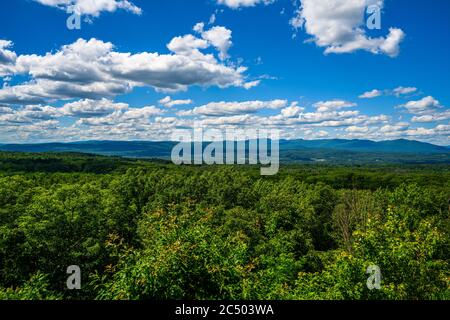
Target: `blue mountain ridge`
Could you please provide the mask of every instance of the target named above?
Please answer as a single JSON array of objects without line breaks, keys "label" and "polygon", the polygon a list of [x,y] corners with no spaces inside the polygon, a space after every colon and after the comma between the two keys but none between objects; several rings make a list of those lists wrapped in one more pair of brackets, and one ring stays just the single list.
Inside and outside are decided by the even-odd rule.
[{"label": "blue mountain ridge", "polygon": [[[176,142],[166,141],[82,141],[78,142],[58,143],[24,144],[0,144],[0,151],[33,152],[76,152],[124,156],[128,155],[136,157],[147,155],[148,156],[170,156],[171,151]],[[301,150],[305,151],[314,149],[374,153],[408,153],[419,154],[426,153],[430,154],[437,153],[450,153],[450,147],[439,146],[428,143],[405,139],[384,141],[358,140],[330,139],[318,140],[280,140],[280,151],[286,151]]]}]

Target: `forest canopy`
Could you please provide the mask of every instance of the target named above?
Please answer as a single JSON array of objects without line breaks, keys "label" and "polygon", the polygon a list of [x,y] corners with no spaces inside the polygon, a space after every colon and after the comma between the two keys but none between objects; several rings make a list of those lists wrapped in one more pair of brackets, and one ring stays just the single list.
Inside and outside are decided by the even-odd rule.
[{"label": "forest canopy", "polygon": [[[447,165],[407,166],[354,166],[289,165],[282,167],[277,177],[261,177],[258,168],[250,166],[176,166],[162,162],[73,154],[44,154],[0,153],[0,299],[263,299],[450,299],[450,244],[449,229],[450,169]],[[81,269],[82,285],[80,290],[69,290],[66,285],[67,266],[76,265]],[[382,277],[379,291],[367,288],[367,268],[373,265],[380,267]]]}]

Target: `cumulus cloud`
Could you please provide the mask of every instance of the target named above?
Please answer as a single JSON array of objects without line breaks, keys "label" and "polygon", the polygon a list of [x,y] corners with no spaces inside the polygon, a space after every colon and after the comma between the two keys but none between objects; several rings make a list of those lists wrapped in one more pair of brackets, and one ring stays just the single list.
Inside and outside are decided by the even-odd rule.
[{"label": "cumulus cloud", "polygon": [[61,117],[62,114],[60,110],[56,108],[51,106],[32,105],[28,105],[24,107],[20,110],[21,111],[16,112],[16,115],[31,119],[50,120],[60,117]]},{"label": "cumulus cloud", "polygon": [[421,115],[422,114],[427,114],[432,113],[439,109],[443,108],[438,100],[434,99],[432,96],[428,96],[419,100],[411,101],[410,101],[405,104],[398,106],[405,109],[409,112],[409,113]]},{"label": "cumulus cloud", "polygon": [[399,46],[405,36],[404,32],[400,29],[396,28],[389,28],[389,34],[385,37],[371,38],[366,33],[364,26],[365,22],[364,17],[367,6],[373,4],[383,5],[383,0],[340,0],[336,1],[324,0],[301,0],[301,5],[297,12],[297,14],[291,21],[291,25],[297,29],[303,26],[308,34],[313,37],[309,40],[313,42],[318,46],[325,48],[325,54],[334,53],[348,53],[360,50],[365,50],[377,54],[385,54],[391,57],[396,57],[399,53]]},{"label": "cumulus cloud", "polygon": [[366,133],[370,131],[370,128],[367,126],[350,126],[345,129],[346,132],[353,133]]},{"label": "cumulus cloud", "polygon": [[410,126],[409,123],[403,122],[401,123],[389,124],[381,127],[379,130],[382,133],[388,134],[391,133],[397,133],[399,132],[408,130],[409,126]]},{"label": "cumulus cloud", "polygon": [[[437,100],[430,95],[419,100],[410,101],[405,104],[399,106],[396,108],[402,108],[408,113],[414,115],[410,120],[414,123],[429,123],[443,121],[450,119],[450,111]],[[442,137],[448,133],[444,130],[440,130],[446,126],[439,123],[436,128],[406,128],[402,134],[416,138],[425,138],[435,142],[437,140],[442,143],[446,139]],[[399,135],[399,130],[394,130],[388,134]],[[447,136],[447,145],[449,142],[450,136]]]},{"label": "cumulus cloud", "polygon": [[209,47],[209,45],[207,41],[203,39],[200,39],[190,34],[189,35],[181,36],[173,38],[167,46],[169,50],[177,54],[187,56],[196,59],[201,59],[205,57],[200,51],[201,49],[205,49]]},{"label": "cumulus cloud", "polygon": [[173,100],[170,96],[166,96],[166,97],[160,100],[159,101],[160,104],[168,108],[171,108],[175,106],[188,105],[192,104],[194,102],[190,99],[180,100]]},{"label": "cumulus cloud", "polygon": [[0,106],[0,114],[5,114],[12,113],[13,111],[13,109],[9,107],[4,106]]},{"label": "cumulus cloud", "polygon": [[281,115],[285,118],[294,118],[299,116],[301,112],[303,112],[305,109],[301,107],[298,106],[296,102],[295,102],[290,105],[290,106],[285,108],[281,110]]},{"label": "cumulus cloud", "polygon": [[228,7],[233,9],[237,9],[243,7],[252,7],[261,4],[267,5],[272,3],[276,0],[217,0],[217,4],[224,5]]},{"label": "cumulus cloud", "polygon": [[378,97],[382,95],[382,92],[380,90],[374,89],[374,90],[366,92],[359,96],[359,98],[364,99],[369,99]]},{"label": "cumulus cloud", "polygon": [[256,101],[234,102],[212,102],[202,106],[197,107],[192,110],[181,112],[178,114],[183,115],[193,115],[214,116],[216,117],[230,115],[251,114],[263,109],[279,109],[287,106],[287,100],[272,100],[270,101]]},{"label": "cumulus cloud", "polygon": [[108,99],[104,98],[100,100],[96,100],[86,99],[77,101],[70,103],[65,104],[62,109],[62,111],[65,115],[83,118],[98,117],[104,116],[110,114],[114,112],[128,109],[128,104],[122,103],[115,103]]},{"label": "cumulus cloud", "polygon": [[261,82],[261,80],[256,80],[247,82],[243,85],[244,88],[248,90],[254,87],[257,87]]},{"label": "cumulus cloud", "polygon": [[435,127],[428,128],[420,127],[411,127],[409,123],[402,122],[398,123],[393,123],[378,127],[369,127],[367,133],[365,127],[350,128],[344,129],[345,134],[337,134],[337,137],[344,138],[359,138],[375,140],[400,139],[411,139],[434,143],[441,144],[448,144],[450,130],[450,126],[446,125],[438,125]]},{"label": "cumulus cloud", "polygon": [[342,100],[333,100],[329,101],[322,101],[314,104],[313,107],[317,110],[314,112],[300,113],[299,118],[297,121],[299,123],[310,124],[317,127],[344,127],[362,125],[360,124],[370,125],[387,122],[390,118],[385,115],[369,116],[360,114],[359,110],[352,110],[344,111],[341,109],[356,107],[356,104]]},{"label": "cumulus cloud", "polygon": [[56,81],[43,79],[40,79],[13,86],[7,86],[0,89],[0,102],[11,104],[35,104],[44,103],[48,100],[65,100],[79,98],[100,99],[103,97],[110,97],[126,93],[131,91],[131,87],[127,83],[111,82],[96,82],[83,84],[74,82]]},{"label": "cumulus cloud", "polygon": [[405,131],[406,135],[409,136],[413,137],[430,136],[435,136],[436,134],[436,130],[432,128],[428,128],[421,127],[417,128],[412,128]]},{"label": "cumulus cloud", "polygon": [[[320,127],[344,127],[360,125],[364,125],[382,123],[388,121],[382,119],[387,116],[379,116],[371,117],[364,115],[360,115],[359,112],[355,112],[352,116],[349,112],[338,112],[336,113],[324,114],[319,122],[314,123],[313,126]],[[330,117],[328,118],[327,120],[326,116]]]},{"label": "cumulus cloud", "polygon": [[[357,110],[339,110],[343,104],[326,104],[327,110],[317,111],[323,103],[312,104],[316,112],[306,112],[295,102],[288,104],[286,100],[252,101],[220,103],[214,102],[205,105],[196,113],[189,109],[191,117],[176,117],[169,114],[170,110],[162,110],[151,105],[141,108],[133,108],[126,104],[106,99],[94,100],[85,99],[68,103],[58,108],[46,105],[29,105],[17,108],[0,106],[0,134],[3,142],[9,139],[13,141],[50,141],[109,140],[168,140],[176,127],[189,128],[199,124],[205,128],[278,128],[284,138],[359,138],[377,140],[384,140],[388,138],[410,138],[424,141],[448,144],[450,125],[440,124],[433,128],[414,127],[406,122],[391,122],[391,118],[385,115],[370,116],[362,114]],[[261,111],[267,109],[272,110],[279,113],[274,115]],[[72,117],[76,119],[75,123],[66,121],[63,117]]]},{"label": "cumulus cloud", "polygon": [[[0,88],[0,103],[39,103],[48,99],[66,99],[77,98],[100,99],[130,92],[134,87],[152,87],[158,91],[182,91],[193,85],[205,87],[216,86],[222,88],[233,86],[247,88],[254,85],[253,81],[246,83],[244,74],[246,68],[222,64],[211,54],[205,54],[199,51],[210,46],[208,41],[189,36],[175,38],[169,43],[168,47],[171,53],[167,54],[144,52],[134,54],[115,51],[112,43],[100,41],[94,38],[89,40],[79,39],[72,44],[63,46],[58,52],[41,55],[19,55],[14,60],[14,65],[10,65],[5,68],[4,64],[0,64],[0,72],[6,70],[9,75],[29,75],[33,80],[11,87]],[[4,48],[11,44],[3,43]]]},{"label": "cumulus cloud", "polygon": [[322,101],[318,102],[313,106],[315,107],[317,112],[322,113],[324,113],[343,109],[344,108],[348,108],[358,106],[354,103],[353,103],[341,100],[333,100],[331,101]]},{"label": "cumulus cloud", "polygon": [[423,115],[419,116],[414,116],[411,121],[413,122],[420,123],[425,123],[429,122],[442,121],[450,119],[450,110],[447,110],[443,112],[436,112],[432,114]]},{"label": "cumulus cloud", "polygon": [[116,111],[109,115],[102,117],[82,118],[77,121],[77,125],[88,125],[92,126],[111,125],[118,125],[126,123],[130,124],[139,123],[148,123],[148,118],[153,116],[157,116],[163,114],[163,110],[160,109],[153,106],[148,106],[141,108],[129,108],[122,110]]},{"label": "cumulus cloud", "polygon": [[6,112],[0,112],[0,124],[5,126],[10,125],[26,124],[30,124],[42,121],[54,120],[55,119],[62,116],[62,111],[54,107],[49,106],[37,105],[27,105],[17,109],[7,108],[3,110]]},{"label": "cumulus cloud", "polygon": [[[330,126],[335,126],[332,121],[338,121],[340,125],[342,120],[349,118],[355,118],[359,115],[359,111],[341,111],[337,112],[336,111],[332,112],[313,112],[301,113],[299,116],[299,123],[321,123],[329,122]],[[324,125],[327,126],[327,123]]]},{"label": "cumulus cloud", "polygon": [[219,59],[224,60],[228,58],[228,51],[232,45],[232,40],[231,42],[232,35],[232,31],[222,26],[214,26],[208,30],[204,30],[204,23],[198,23],[194,26],[193,30],[201,35],[202,39],[206,42],[206,46],[210,45],[216,48],[219,52]]},{"label": "cumulus cloud", "polygon": [[255,124],[259,121],[254,121],[259,117],[253,117],[247,114],[243,115],[238,115],[228,116],[216,117],[204,119],[199,122],[202,126],[213,126],[234,125],[240,125],[251,124],[251,123]]},{"label": "cumulus cloud", "polygon": [[406,87],[400,86],[394,89],[389,89],[381,91],[382,90],[375,89],[371,91],[368,91],[359,96],[359,98],[364,99],[369,99],[379,97],[384,95],[385,96],[394,96],[399,97],[412,94],[417,92],[419,90],[415,87]]},{"label": "cumulus cloud", "polygon": [[164,111],[153,106],[141,108],[131,108],[127,103],[119,103],[103,98],[105,99],[97,100],[86,99],[72,102],[66,104],[60,108],[44,105],[26,105],[15,109],[7,107],[0,107],[0,122],[9,123],[32,123],[38,120],[52,120],[64,117],[70,117],[79,118],[82,123],[94,124],[99,123],[108,123],[110,124],[119,120],[130,120],[143,118],[151,116],[160,115],[164,113]]},{"label": "cumulus cloud", "polygon": [[393,90],[393,94],[398,97],[404,95],[412,94],[413,93],[417,92],[418,89],[414,87],[405,87],[399,86],[401,87],[398,87]]},{"label": "cumulus cloud", "polygon": [[81,15],[87,15],[97,17],[103,12],[114,12],[118,10],[123,10],[139,15],[142,13],[142,10],[130,1],[124,0],[34,0],[34,1],[44,5],[53,7],[58,8],[64,10],[68,12],[75,12]]},{"label": "cumulus cloud", "polygon": [[8,49],[13,45],[11,41],[5,40],[1,40],[0,38],[0,77],[4,76],[11,73],[11,66],[13,66],[17,57],[15,52],[14,52]]}]

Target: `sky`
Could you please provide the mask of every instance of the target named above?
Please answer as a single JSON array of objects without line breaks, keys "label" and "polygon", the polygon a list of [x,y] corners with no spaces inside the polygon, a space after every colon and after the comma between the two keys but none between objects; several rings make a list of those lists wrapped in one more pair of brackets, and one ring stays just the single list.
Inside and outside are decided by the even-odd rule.
[{"label": "sky", "polygon": [[365,139],[376,140],[409,139],[450,146],[450,1],[443,0],[210,0],[0,0],[0,143],[29,143],[95,140],[168,140],[176,129],[201,125],[205,128],[278,128],[285,139]]}]

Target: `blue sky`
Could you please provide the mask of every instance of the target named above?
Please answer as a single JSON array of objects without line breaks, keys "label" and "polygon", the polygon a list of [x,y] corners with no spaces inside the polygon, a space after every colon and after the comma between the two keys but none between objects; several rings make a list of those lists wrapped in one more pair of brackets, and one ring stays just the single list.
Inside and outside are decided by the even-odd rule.
[{"label": "blue sky", "polygon": [[[285,138],[355,138],[379,140],[407,138],[450,146],[450,62],[448,54],[450,45],[450,3],[446,0],[421,1],[393,0],[337,0],[333,3],[325,0],[156,0],[152,1],[136,0],[17,0],[0,2],[0,143],[93,140],[167,140],[174,129],[199,123],[209,127],[271,127],[281,129]],[[381,8],[381,30],[367,29],[365,11],[371,4]],[[81,30],[69,30],[66,24],[72,4],[81,15]]]}]

